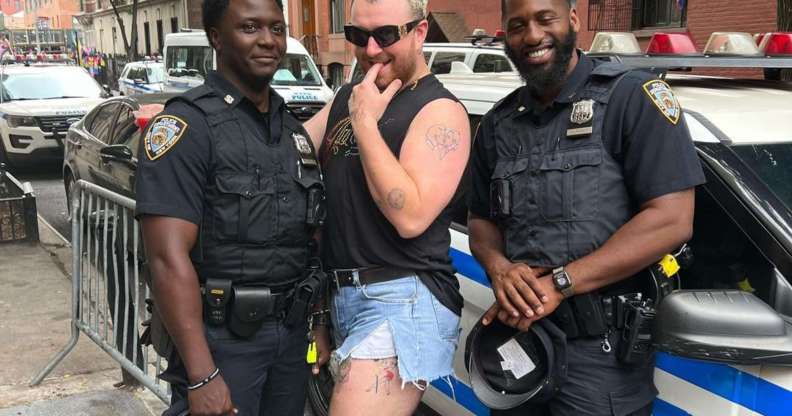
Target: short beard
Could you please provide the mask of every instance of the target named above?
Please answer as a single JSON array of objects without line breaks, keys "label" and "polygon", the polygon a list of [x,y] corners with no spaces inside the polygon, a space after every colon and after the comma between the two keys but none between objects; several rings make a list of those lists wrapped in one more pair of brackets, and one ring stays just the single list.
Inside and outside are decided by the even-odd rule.
[{"label": "short beard", "polygon": [[565,78],[569,64],[575,51],[576,39],[577,33],[570,28],[563,42],[554,37],[553,46],[556,52],[553,59],[550,63],[550,67],[546,69],[525,63],[523,59],[524,55],[521,51],[516,51],[510,48],[508,43],[504,44],[505,53],[518,69],[520,75],[525,82],[529,93],[535,97],[540,97],[544,95],[548,89],[559,86]]}]

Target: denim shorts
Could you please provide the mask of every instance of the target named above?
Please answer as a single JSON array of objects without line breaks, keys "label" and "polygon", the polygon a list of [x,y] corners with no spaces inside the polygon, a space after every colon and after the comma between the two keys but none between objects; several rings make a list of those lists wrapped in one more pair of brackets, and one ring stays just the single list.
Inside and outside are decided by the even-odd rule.
[{"label": "denim shorts", "polygon": [[[459,323],[460,317],[441,304],[416,275],[380,283],[342,287],[334,294],[332,308],[332,317],[337,348],[333,353],[332,361],[339,363],[351,357],[359,358],[354,352],[365,340],[367,352],[362,358],[387,358],[370,356],[371,346],[367,338],[384,324],[391,333],[399,370],[403,383],[430,382],[439,378],[446,378],[453,373],[452,363],[460,332]],[[387,341],[389,337],[376,337]]]}]

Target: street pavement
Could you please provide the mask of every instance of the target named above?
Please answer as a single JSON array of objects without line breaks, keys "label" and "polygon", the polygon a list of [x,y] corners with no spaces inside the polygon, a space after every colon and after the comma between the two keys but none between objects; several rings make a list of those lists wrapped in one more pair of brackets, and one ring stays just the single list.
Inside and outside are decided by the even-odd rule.
[{"label": "street pavement", "polygon": [[0,287],[4,287],[0,294],[0,345],[4,345],[0,352],[0,416],[84,415],[89,416],[139,416],[160,414],[165,405],[145,389],[123,390],[112,386],[121,380],[120,366],[85,336],[81,336],[74,350],[36,387],[28,387],[29,382],[67,342],[70,336],[71,286],[64,260],[70,259],[71,248],[44,221],[40,221],[41,244],[25,243],[0,243]]}]

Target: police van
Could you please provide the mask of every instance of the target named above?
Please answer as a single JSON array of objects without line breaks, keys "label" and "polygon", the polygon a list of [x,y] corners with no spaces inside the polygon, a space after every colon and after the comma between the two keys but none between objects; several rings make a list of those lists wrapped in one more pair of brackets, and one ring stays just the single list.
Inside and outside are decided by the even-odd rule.
[{"label": "police van", "polygon": [[[306,120],[321,109],[333,97],[333,92],[326,84],[309,53],[300,42],[293,38],[287,36],[287,52],[274,76],[270,85],[285,100],[286,104],[298,119]],[[167,34],[164,43],[165,69],[165,84],[163,90],[167,92],[182,92],[202,84],[208,71],[216,68],[216,58],[213,50],[210,46],[204,31],[191,31]]]},{"label": "police van", "polygon": [[[682,288],[661,304],[654,330],[654,341],[657,345],[655,382],[660,394],[654,404],[653,415],[792,415],[792,208],[792,83],[759,79],[736,79],[675,73],[669,69],[716,67],[766,68],[771,73],[778,68],[792,68],[792,34],[767,34],[758,49],[748,34],[714,34],[703,54],[694,55],[661,33],[651,41],[647,52],[620,49],[626,41],[616,34],[606,34],[593,42],[591,54],[624,53],[610,58],[632,66],[654,70],[672,86],[684,111],[684,116],[708,182],[697,189],[693,238],[689,243],[695,258],[690,266],[680,272]],[[464,299],[459,346],[454,359],[454,375],[449,383],[441,379],[430,383],[422,404],[443,415],[489,415],[489,410],[477,399],[471,389],[464,359],[465,338],[473,325],[494,300],[489,280],[469,251],[464,198],[454,198],[461,204],[454,207],[451,254]],[[466,106],[469,114],[473,132],[483,115],[498,101],[523,83],[517,74],[450,74],[437,76]],[[332,382],[325,372],[309,388],[311,402],[317,414],[325,414]],[[611,393],[614,402],[631,391]],[[741,44],[749,50],[733,49]]]}]

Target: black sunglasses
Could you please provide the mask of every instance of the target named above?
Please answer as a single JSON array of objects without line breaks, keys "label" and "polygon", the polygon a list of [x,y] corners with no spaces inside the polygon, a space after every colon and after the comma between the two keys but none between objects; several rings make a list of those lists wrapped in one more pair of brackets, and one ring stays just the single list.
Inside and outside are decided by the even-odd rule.
[{"label": "black sunglasses", "polygon": [[352,25],[344,25],[344,31],[346,40],[358,46],[363,47],[367,46],[369,37],[373,37],[380,47],[384,48],[392,45],[408,34],[413,29],[423,20],[423,18],[411,21],[403,25],[387,25],[379,27],[371,31],[368,31]]}]

